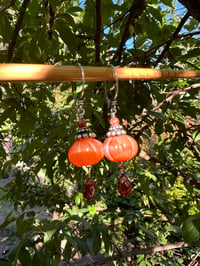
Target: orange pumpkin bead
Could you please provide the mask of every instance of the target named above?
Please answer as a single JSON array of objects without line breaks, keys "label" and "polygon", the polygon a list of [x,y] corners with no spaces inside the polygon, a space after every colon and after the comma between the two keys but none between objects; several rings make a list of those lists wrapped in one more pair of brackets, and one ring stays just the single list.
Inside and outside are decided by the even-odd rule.
[{"label": "orange pumpkin bead", "polygon": [[79,167],[92,165],[98,163],[104,156],[102,143],[98,140],[94,139],[95,138],[85,137],[87,138],[83,138],[76,141],[69,150],[68,155],[68,157],[71,163]]},{"label": "orange pumpkin bead", "polygon": [[103,145],[104,153],[105,157],[111,161],[116,162],[124,161],[129,160],[136,156],[136,155],[138,151],[138,145],[135,139],[128,135],[120,135],[118,136],[113,136],[109,137],[104,141]]}]

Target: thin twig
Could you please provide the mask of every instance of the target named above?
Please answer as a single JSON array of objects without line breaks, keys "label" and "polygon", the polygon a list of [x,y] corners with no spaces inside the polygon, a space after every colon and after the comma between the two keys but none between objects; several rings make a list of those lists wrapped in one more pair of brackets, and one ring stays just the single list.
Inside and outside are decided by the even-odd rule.
[{"label": "thin twig", "polygon": [[199,247],[200,245],[200,241],[196,241],[194,242],[188,243],[182,242],[178,242],[173,244],[159,245],[151,248],[135,249],[131,250],[133,251],[126,252],[128,251],[122,252],[120,252],[120,255],[115,255],[108,258],[105,258],[101,260],[97,261],[89,265],[94,265],[99,266],[97,265],[102,265],[109,262],[127,258],[128,257],[132,257],[136,255],[142,254],[147,255],[155,254],[155,253],[164,251],[169,250],[188,247]]},{"label": "thin twig", "polygon": [[62,9],[65,5],[65,2],[67,1],[63,1],[60,6],[55,16],[55,18],[59,15]]},{"label": "thin twig", "polygon": [[[167,104],[172,101],[172,100],[175,96],[184,94],[187,91],[191,89],[198,88],[200,87],[200,83],[197,83],[185,88],[182,88],[184,89],[179,88],[176,90],[172,89],[168,92],[166,92],[166,98],[151,110],[153,112],[157,111],[159,109],[164,105]],[[147,114],[142,115],[142,119],[138,122],[134,124],[131,128],[132,129],[136,128],[142,124],[146,119],[146,118],[150,117],[150,115],[149,113]],[[143,131],[141,128],[138,133],[140,136]],[[155,121],[154,118],[153,120],[152,118],[152,125]],[[147,125],[145,125],[144,130],[145,130]],[[165,93],[164,91],[163,95]],[[149,128],[149,125],[148,126]]]},{"label": "thin twig", "polygon": [[[196,259],[197,259],[197,257],[199,257],[200,256],[200,252],[197,253],[196,256],[192,259],[192,261],[188,264],[188,266],[192,266],[195,265]],[[197,262],[197,263],[199,263]],[[198,265],[198,264],[197,265]]]},{"label": "thin twig", "polygon": [[101,12],[102,14],[101,5],[101,0],[96,0],[96,7],[95,5],[96,11],[96,27],[95,44],[95,62],[98,63],[100,62],[100,50],[101,34],[101,27],[102,21]]},{"label": "thin twig", "polygon": [[167,51],[168,51],[171,44],[176,36],[178,36],[179,33],[186,22],[190,15],[190,14],[191,13],[187,12],[180,22],[178,26],[174,32],[171,38],[170,39],[166,44],[166,45],[161,53],[157,59],[154,65],[155,68],[160,62]]},{"label": "thin twig", "polygon": [[16,44],[17,39],[20,29],[21,25],[23,21],[26,9],[30,1],[31,0],[24,0],[22,4],[18,19],[16,23],[13,35],[11,39],[11,41],[8,48],[8,53],[7,60],[10,61],[12,60],[13,54],[14,49]]},{"label": "thin twig", "polygon": [[0,10],[0,14],[7,10],[8,9],[15,4],[16,0],[11,0],[11,2],[9,3],[1,9]]},{"label": "thin twig", "polygon": [[119,65],[119,64],[121,60],[123,49],[126,42],[129,37],[129,28],[133,21],[137,20],[138,18],[142,13],[145,10],[146,6],[146,1],[144,0],[135,0],[132,5],[130,9],[129,10],[129,14],[127,22],[125,26],[125,27],[120,44],[112,60],[112,63],[116,64],[114,65]]},{"label": "thin twig", "polygon": [[186,183],[198,189],[200,189],[200,182],[192,177],[187,175],[184,171],[177,169],[170,164],[169,162],[165,163],[166,162],[162,161],[155,157],[152,157],[148,160],[154,163],[156,163],[160,164],[160,166],[166,170],[171,173],[176,177],[181,177],[184,181]]}]

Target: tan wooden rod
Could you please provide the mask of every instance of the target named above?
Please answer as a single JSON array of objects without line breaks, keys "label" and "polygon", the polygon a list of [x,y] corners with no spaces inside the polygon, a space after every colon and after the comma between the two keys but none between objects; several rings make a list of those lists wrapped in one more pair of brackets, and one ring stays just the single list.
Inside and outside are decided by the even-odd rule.
[{"label": "tan wooden rod", "polygon": [[[7,64],[0,64],[0,82],[60,82],[69,81],[73,82],[82,80],[81,70],[79,66],[54,65],[32,64],[17,64],[11,63]],[[144,79],[142,80],[153,79],[166,79],[189,78],[200,78],[200,71],[184,70],[162,70],[146,68],[135,68],[119,67],[115,69],[119,80],[137,80]],[[110,67],[102,67],[84,66],[85,81],[108,81],[115,80],[115,75],[113,69]]]}]

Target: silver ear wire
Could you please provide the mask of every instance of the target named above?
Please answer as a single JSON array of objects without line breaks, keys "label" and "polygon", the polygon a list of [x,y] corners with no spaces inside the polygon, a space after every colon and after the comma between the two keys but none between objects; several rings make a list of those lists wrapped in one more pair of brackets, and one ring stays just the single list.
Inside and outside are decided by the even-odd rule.
[{"label": "silver ear wire", "polygon": [[111,63],[110,66],[112,69],[114,73],[115,77],[115,85],[112,87],[115,87],[115,95],[113,99],[114,100],[116,100],[118,96],[119,88],[118,76],[117,75],[116,69]]},{"label": "silver ear wire", "polygon": [[83,66],[80,64],[77,65],[80,67],[82,80],[82,90],[80,99],[82,99],[84,95],[85,80],[85,75]]}]

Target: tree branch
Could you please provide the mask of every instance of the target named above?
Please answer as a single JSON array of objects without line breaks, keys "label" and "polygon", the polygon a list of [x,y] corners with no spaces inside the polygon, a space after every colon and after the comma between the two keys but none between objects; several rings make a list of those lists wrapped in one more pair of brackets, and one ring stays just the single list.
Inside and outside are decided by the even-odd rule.
[{"label": "tree branch", "polygon": [[101,33],[101,26],[102,22],[101,13],[101,0],[96,0],[96,7],[95,5],[96,11],[96,27],[95,44],[95,62],[98,63],[100,62],[100,49]]},{"label": "tree branch", "polygon": [[178,35],[188,18],[189,18],[190,14],[188,11],[182,19],[178,26],[174,32],[171,38],[167,41],[166,45],[161,53],[157,59],[154,65],[155,68],[160,62],[167,51],[168,51],[171,44]]},{"label": "tree branch", "polygon": [[199,21],[200,21],[200,1],[198,0],[179,0],[180,3],[185,6],[193,17]]},{"label": "tree branch", "polygon": [[16,23],[13,35],[11,39],[11,41],[8,48],[8,53],[7,60],[10,61],[12,60],[13,54],[14,49],[16,44],[17,39],[20,29],[21,25],[23,21],[26,9],[30,1],[31,0],[24,0],[21,7],[21,10],[20,10],[18,19]]},{"label": "tree branch", "polygon": [[[170,44],[174,41],[178,39],[187,38],[191,38],[196,35],[199,35],[200,33],[200,31],[197,31],[188,33],[182,34],[180,34],[176,36],[170,38],[170,39],[158,44],[158,45],[155,46],[150,48],[150,49],[146,51],[142,57],[142,58],[146,58],[152,55],[153,54],[155,54],[158,49],[163,46],[168,44],[169,42]],[[132,60],[133,62],[132,58],[131,61],[127,64],[132,64]],[[141,57],[140,58],[141,60]]]},{"label": "tree branch", "polygon": [[[166,105],[166,106],[172,101],[174,97],[178,95],[182,95],[191,89],[198,88],[200,87],[200,83],[197,83],[183,89],[179,88],[176,90],[172,89],[168,92],[166,94],[166,98],[151,110],[152,112],[156,112],[157,111],[161,108]],[[144,130],[148,128],[156,122],[157,118],[153,118],[148,112],[147,114],[143,114],[141,120],[133,125],[131,128],[132,130],[141,126],[144,121],[148,118],[151,118],[151,123],[145,125],[139,129],[137,135],[135,135],[135,139],[138,140]],[[188,130],[190,129],[186,129],[186,131]]]},{"label": "tree branch", "polygon": [[150,255],[160,252],[168,250],[176,249],[180,249],[188,247],[199,247],[200,245],[200,241],[193,241],[195,242],[188,243],[182,242],[178,242],[173,244],[159,245],[151,248],[135,249],[134,249],[131,251],[120,252],[120,254],[119,255],[115,255],[108,258],[105,258],[101,260],[99,260],[89,265],[96,265],[94,266],[102,265],[109,262],[117,260],[124,259],[128,257],[132,257],[136,255],[142,254],[146,255]]},{"label": "tree branch", "polygon": [[200,161],[200,157],[199,153],[194,146],[194,143],[193,138],[190,142],[189,136],[185,133],[187,132],[183,132],[183,135],[182,133],[184,140],[185,138],[186,146],[193,154],[198,161],[199,163]]},{"label": "tree branch", "polygon": [[8,9],[15,4],[16,0],[11,0],[11,2],[9,3],[1,9],[0,10],[0,14],[4,12],[4,11]]},{"label": "tree branch", "polygon": [[189,176],[183,171],[179,170],[174,167],[169,163],[166,163],[162,161],[155,157],[152,157],[148,160],[155,163],[159,163],[161,167],[163,167],[165,169],[169,172],[173,174],[174,176],[183,178],[184,182],[198,189],[200,189],[200,182],[190,176]]},{"label": "tree branch", "polygon": [[129,28],[131,24],[135,22],[145,9],[146,7],[146,1],[144,0],[135,0],[132,5],[129,11],[129,14],[127,22],[125,26],[125,27],[120,44],[112,60],[113,63],[117,65],[119,65],[121,60],[123,49],[125,44],[129,37]]}]

